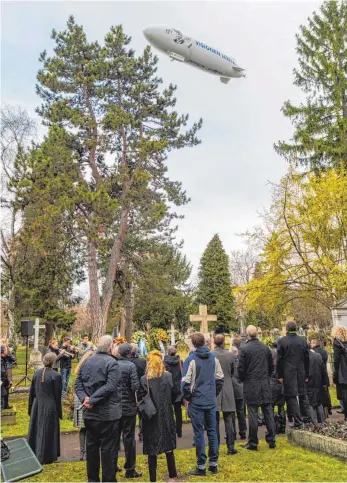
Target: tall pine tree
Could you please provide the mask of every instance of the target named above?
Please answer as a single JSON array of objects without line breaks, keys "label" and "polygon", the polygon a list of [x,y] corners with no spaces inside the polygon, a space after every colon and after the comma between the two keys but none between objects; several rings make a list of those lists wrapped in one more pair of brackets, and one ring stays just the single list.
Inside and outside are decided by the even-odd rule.
[{"label": "tall pine tree", "polygon": [[283,114],[291,120],[295,128],[293,139],[289,142],[279,142],[275,147],[276,151],[290,161],[294,161],[299,165],[312,170],[319,171],[328,167],[337,167],[342,163],[347,166],[347,0],[337,1],[325,1],[318,12],[313,13],[312,18],[308,18],[308,25],[300,27],[300,33],[297,37],[298,68],[294,69],[294,84],[302,89],[306,96],[306,102],[298,106],[293,106],[289,100],[282,107]]},{"label": "tall pine tree", "polygon": [[235,310],[234,305],[234,299],[231,288],[231,280],[229,268],[229,260],[217,233],[209,243],[201,258],[199,270],[199,283],[197,297],[197,302],[208,306],[208,312],[212,314],[216,314],[218,319],[218,325],[223,325],[233,329],[237,327]]}]

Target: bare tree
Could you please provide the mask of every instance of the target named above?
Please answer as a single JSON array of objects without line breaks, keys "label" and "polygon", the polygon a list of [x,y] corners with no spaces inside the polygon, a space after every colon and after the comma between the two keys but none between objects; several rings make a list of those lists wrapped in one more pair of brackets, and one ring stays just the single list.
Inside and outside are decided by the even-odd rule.
[{"label": "bare tree", "polygon": [[244,286],[251,281],[254,276],[256,268],[257,262],[259,261],[259,257],[256,251],[252,246],[248,246],[247,249],[241,250],[235,250],[231,251],[230,258],[230,269],[232,285],[234,287],[239,287]]},{"label": "bare tree", "polygon": [[10,182],[12,178],[16,176],[17,172],[17,165],[16,160],[23,156],[28,145],[36,133],[36,129],[35,122],[30,118],[29,114],[18,106],[12,106],[8,105],[1,109],[1,225],[2,227],[0,231],[1,239],[1,256],[2,274],[6,279],[8,305],[9,327],[8,336],[9,340],[13,340],[15,332],[14,307],[16,274],[15,273],[16,260],[15,249],[15,238],[20,225],[20,213],[15,203],[15,194]]}]

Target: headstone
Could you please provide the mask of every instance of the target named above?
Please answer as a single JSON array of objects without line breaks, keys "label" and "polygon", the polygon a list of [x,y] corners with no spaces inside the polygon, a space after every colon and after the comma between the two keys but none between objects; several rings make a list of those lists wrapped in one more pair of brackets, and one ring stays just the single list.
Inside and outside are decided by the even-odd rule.
[{"label": "headstone", "polygon": [[37,370],[43,367],[42,359],[42,355],[38,348],[39,344],[39,330],[45,328],[45,325],[40,325],[39,322],[39,318],[36,318],[34,326],[34,347],[30,354],[30,356],[29,365],[35,370]]},{"label": "headstone", "polygon": [[207,306],[205,305],[199,305],[199,314],[191,315],[190,318],[190,322],[200,322],[200,332],[204,334],[209,334],[208,326],[208,322],[216,322],[217,320],[217,316],[215,315],[211,315],[207,314]]}]

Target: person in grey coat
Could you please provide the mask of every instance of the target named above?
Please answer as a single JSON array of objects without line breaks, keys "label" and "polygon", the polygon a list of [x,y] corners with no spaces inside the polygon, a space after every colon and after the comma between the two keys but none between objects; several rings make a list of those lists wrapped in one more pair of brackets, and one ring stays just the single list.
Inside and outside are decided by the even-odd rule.
[{"label": "person in grey coat", "polygon": [[232,378],[234,393],[236,410],[236,414],[233,412],[233,417],[234,437],[236,441],[236,415],[237,417],[239,433],[240,440],[246,439],[247,425],[245,415],[245,408],[243,392],[243,383],[239,379],[238,372],[239,356],[239,352],[237,346],[233,344],[230,350],[235,357],[234,364],[234,373]]},{"label": "person in grey coat", "polygon": [[220,445],[220,429],[219,425],[220,419],[220,412],[222,412],[224,421],[228,455],[233,455],[237,453],[234,447],[235,443],[233,421],[233,415],[236,409],[234,396],[234,392],[232,378],[234,371],[234,358],[233,354],[224,348],[225,339],[224,334],[219,333],[214,336],[215,349],[213,352],[220,363],[224,376],[224,383],[222,389],[217,397],[216,411],[217,419],[217,430],[218,442]]}]

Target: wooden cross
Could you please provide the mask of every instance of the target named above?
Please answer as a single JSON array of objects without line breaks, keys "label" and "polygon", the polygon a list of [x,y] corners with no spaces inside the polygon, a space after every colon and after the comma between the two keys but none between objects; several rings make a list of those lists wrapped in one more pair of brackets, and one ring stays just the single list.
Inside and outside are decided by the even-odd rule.
[{"label": "wooden cross", "polygon": [[207,312],[207,306],[205,305],[199,305],[199,314],[190,316],[190,322],[200,322],[200,332],[204,334],[208,333],[208,322],[216,322],[217,320],[217,316],[215,315],[208,315]]},{"label": "wooden cross", "polygon": [[175,328],[173,323],[171,323],[170,331],[171,345],[174,346],[175,344]]}]

